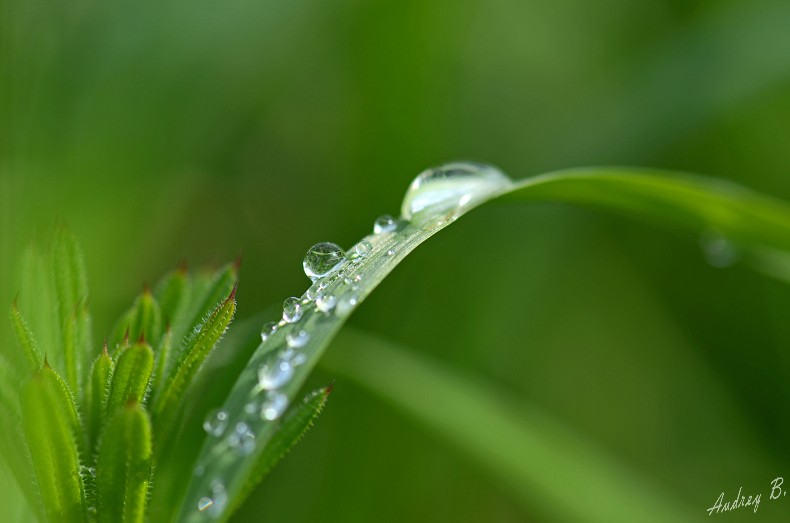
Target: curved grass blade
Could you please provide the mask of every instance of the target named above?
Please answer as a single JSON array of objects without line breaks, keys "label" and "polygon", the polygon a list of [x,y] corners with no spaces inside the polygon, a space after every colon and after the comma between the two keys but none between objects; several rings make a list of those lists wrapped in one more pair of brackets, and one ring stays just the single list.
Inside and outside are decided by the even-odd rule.
[{"label": "curved grass blade", "polygon": [[111,417],[103,433],[98,447],[96,471],[97,483],[97,517],[99,522],[113,523],[118,522],[132,523],[144,521],[146,505],[151,476],[152,443],[151,426],[148,415],[138,401],[131,400]]},{"label": "curved grass blade", "polygon": [[35,373],[26,385],[22,397],[22,418],[25,435],[30,449],[36,479],[45,513],[50,521],[81,522],[86,519],[85,493],[81,472],[79,436],[82,432],[73,400],[65,384],[55,371],[46,364],[41,370]]},{"label": "curved grass blade", "polygon": [[[606,451],[585,440],[544,413],[495,393],[496,385],[457,374],[408,350],[377,337],[345,328],[333,344],[333,350],[322,361],[322,365],[332,372],[349,377],[418,421],[455,446],[491,476],[504,484],[530,512],[538,512],[550,520],[596,523],[629,523],[635,521],[673,522],[696,521],[688,516],[696,512],[680,505],[645,478],[611,458]],[[616,499],[618,503],[603,503],[599,501]],[[595,474],[583,474],[579,471],[595,471]]]},{"label": "curved grass blade", "polygon": [[[122,350],[118,357],[116,366],[112,374],[109,393],[106,403],[106,412],[111,415],[129,401],[142,403],[145,397],[153,368],[154,356],[151,347],[145,341],[141,340]],[[99,367],[99,373],[105,370]]]},{"label": "curved grass blade", "polygon": [[[698,234],[707,230],[718,231],[745,248],[771,248],[790,252],[790,207],[782,202],[733,185],[694,176],[623,168],[569,170],[543,175],[513,183],[482,184],[480,192],[464,193],[450,186],[450,196],[425,194],[431,187],[420,188],[420,204],[431,204],[411,214],[410,218],[379,223],[379,233],[368,236],[352,250],[357,256],[345,261],[330,275],[315,283],[298,303],[303,310],[294,315],[293,302],[276,331],[267,335],[236,382],[223,407],[231,424],[243,421],[254,435],[256,446],[249,458],[234,453],[225,434],[209,436],[201,450],[196,469],[203,474],[193,474],[178,521],[203,521],[206,515],[199,510],[200,503],[219,483],[230,500],[239,495],[251,466],[276,432],[277,421],[250,415],[245,409],[250,403],[270,400],[275,393],[290,401],[295,396],[318,359],[353,309],[418,245],[476,206],[502,196],[518,201],[565,201],[599,206],[654,220]],[[283,380],[271,391],[260,384],[270,381],[272,369],[284,370],[277,375]],[[294,340],[298,340],[299,366],[287,355]],[[414,202],[415,194],[411,190],[406,202]],[[442,178],[442,186],[448,187],[447,178]],[[227,517],[220,510],[216,517]]]}]

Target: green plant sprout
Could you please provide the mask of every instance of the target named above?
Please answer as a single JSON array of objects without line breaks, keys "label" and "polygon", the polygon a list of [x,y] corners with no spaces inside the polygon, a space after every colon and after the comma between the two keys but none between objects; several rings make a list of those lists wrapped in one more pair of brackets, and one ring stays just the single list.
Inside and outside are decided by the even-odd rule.
[{"label": "green plant sprout", "polygon": [[[303,296],[285,299],[282,317],[263,325],[259,339],[248,323],[225,334],[235,314],[239,264],[233,262],[215,272],[191,274],[181,266],[152,289],[146,287],[100,345],[93,342],[87,282],[81,251],[72,232],[59,228],[48,253],[27,249],[19,296],[9,310],[19,344],[0,353],[0,413],[13,422],[0,435],[1,453],[23,496],[19,503],[37,520],[70,522],[227,521],[273,467],[308,430],[327,402],[330,386],[300,396],[305,381],[350,314],[413,249],[470,210],[487,202],[556,201],[598,206],[697,234],[714,234],[717,242],[737,251],[748,264],[773,276],[787,278],[790,273],[790,206],[736,185],[696,176],[626,168],[596,168],[559,171],[514,182],[495,168],[473,163],[453,163],[425,171],[409,186],[398,218],[383,216],[375,220],[373,232],[346,251],[331,242],[317,244],[308,251],[302,267],[312,283]],[[559,480],[580,462],[598,472],[595,485],[582,479],[578,489],[606,497],[610,492],[629,492],[622,504],[563,503],[569,521],[634,521],[640,508],[649,507],[655,521],[686,521],[685,512],[633,473],[595,460],[592,452],[578,451],[573,460],[563,455],[561,442],[570,437],[548,424],[526,429],[484,389],[468,389],[452,377],[398,352],[391,344],[350,330],[338,338],[357,355],[328,359],[333,372],[350,377],[387,397],[461,445],[461,449],[510,483],[530,506],[539,497],[560,500],[565,483]],[[393,368],[431,382],[440,399],[431,407],[419,403],[420,382],[399,393]],[[210,359],[219,352],[243,368],[231,381],[212,383],[216,395],[203,393],[212,381]],[[540,455],[557,471],[554,480],[530,473],[530,464]],[[467,430],[474,419],[484,419],[495,431]],[[526,448],[541,448],[539,455],[519,450],[519,441],[532,441]],[[454,413],[451,399],[469,407]]]}]

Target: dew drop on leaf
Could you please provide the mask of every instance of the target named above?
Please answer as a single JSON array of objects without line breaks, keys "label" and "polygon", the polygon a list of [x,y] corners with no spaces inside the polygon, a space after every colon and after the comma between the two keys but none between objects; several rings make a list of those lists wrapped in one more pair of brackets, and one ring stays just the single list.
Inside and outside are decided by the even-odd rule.
[{"label": "dew drop on leaf", "polygon": [[336,304],[336,299],[334,295],[328,294],[321,294],[316,300],[316,308],[320,311],[324,313],[328,313],[332,311]]},{"label": "dew drop on leaf", "polygon": [[301,318],[303,313],[301,304],[299,298],[294,297],[290,297],[285,300],[283,306],[283,312],[282,317],[285,322],[289,323],[293,323],[297,321]]},{"label": "dew drop on leaf", "polygon": [[287,360],[278,357],[274,362],[261,365],[258,372],[258,382],[260,387],[265,390],[277,389],[285,384],[292,378],[294,371],[292,364]]},{"label": "dew drop on leaf", "polygon": [[213,436],[221,436],[224,432],[228,424],[228,415],[227,411],[220,409],[214,409],[208,413],[203,423],[204,430],[209,434]]},{"label": "dew drop on leaf", "polygon": [[394,231],[397,227],[397,222],[389,215],[383,215],[376,219],[374,223],[374,234],[382,234]]},{"label": "dew drop on leaf", "polygon": [[286,341],[288,346],[292,348],[300,348],[305,346],[310,338],[310,334],[305,330],[299,330],[299,331],[288,333],[286,336]]},{"label": "dew drop on leaf", "polygon": [[419,214],[426,216],[437,216],[463,209],[487,199],[492,195],[502,191],[512,184],[511,180],[499,170],[491,166],[470,162],[456,162],[428,169],[419,174],[411,183],[404,197],[401,209],[403,218],[410,219]]},{"label": "dew drop on leaf", "polygon": [[342,248],[333,243],[323,242],[310,247],[303,261],[303,267],[306,275],[313,281],[323,277],[337,270],[345,258],[345,253]]},{"label": "dew drop on leaf", "polygon": [[273,335],[276,331],[278,327],[277,322],[271,321],[264,324],[261,329],[261,341],[265,341]]},{"label": "dew drop on leaf", "polygon": [[261,418],[265,420],[272,421],[280,417],[287,407],[288,405],[288,399],[286,395],[281,393],[272,393],[261,406]]}]

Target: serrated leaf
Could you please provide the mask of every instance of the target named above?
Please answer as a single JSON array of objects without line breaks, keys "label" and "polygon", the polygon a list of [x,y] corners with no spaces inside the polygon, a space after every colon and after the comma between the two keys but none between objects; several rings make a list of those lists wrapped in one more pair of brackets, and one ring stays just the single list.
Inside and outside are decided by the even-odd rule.
[{"label": "serrated leaf", "polygon": [[52,249],[52,265],[54,272],[54,284],[61,338],[58,350],[53,355],[58,364],[57,368],[62,368],[68,383],[75,390],[81,390],[81,380],[83,373],[92,357],[90,334],[90,317],[85,306],[88,299],[87,279],[82,252],[73,233],[64,227],[60,227],[55,236]]},{"label": "serrated leaf", "polygon": [[41,366],[41,354],[37,343],[27,323],[18,308],[15,301],[10,308],[10,315],[20,349],[24,358],[14,357],[17,353],[11,350],[17,371],[21,374],[29,373],[33,370]]},{"label": "serrated leaf", "polygon": [[238,283],[238,264],[228,264],[216,272],[199,274],[195,277],[192,284],[189,302],[184,306],[185,310],[180,317],[181,321],[171,324],[176,342],[176,352],[179,353],[184,349],[189,338],[189,330],[202,321],[222,304]]},{"label": "serrated leaf", "polygon": [[130,401],[142,403],[145,397],[153,368],[154,356],[151,347],[145,341],[141,340],[121,350],[112,374],[109,392],[106,403],[106,413],[111,414]]},{"label": "serrated leaf", "polygon": [[182,352],[174,363],[172,371],[165,381],[154,404],[154,421],[158,440],[161,444],[159,449],[167,447],[168,441],[179,420],[179,416],[182,412],[180,408],[188,388],[192,383],[194,376],[226,330],[234,315],[236,309],[235,294],[235,286],[224,301],[202,322],[195,327]]},{"label": "serrated leaf", "polygon": [[85,399],[85,423],[87,431],[89,449],[93,449],[98,438],[102,422],[105,416],[107,401],[110,392],[113,363],[105,345],[105,347],[101,354],[97,357],[92,366]]},{"label": "serrated leaf", "polygon": [[97,510],[96,515],[99,522],[116,523],[116,522],[137,523],[144,521],[148,490],[151,478],[152,437],[150,420],[147,413],[137,401],[130,401],[111,416],[103,432],[98,446],[96,472],[97,484]]},{"label": "serrated leaf", "polygon": [[[483,191],[470,194],[456,188],[445,194],[433,194],[423,200],[440,203],[441,212],[436,212],[432,204],[416,213],[408,220],[397,220],[391,230],[365,237],[367,254],[354,262],[344,262],[338,270],[310,290],[334,298],[333,307],[328,314],[319,310],[309,298],[301,303],[305,308],[296,324],[281,323],[279,329],[260,344],[245,370],[241,373],[223,406],[231,423],[245,419],[245,407],[250,397],[260,391],[259,372],[262,367],[273,368],[286,352],[286,339],[304,330],[310,337],[299,349],[305,360],[302,365],[288,369],[289,378],[277,386],[277,392],[290,399],[294,397],[318,359],[353,309],[416,247],[473,208],[496,198],[520,201],[565,201],[595,205],[624,212],[699,233],[705,230],[716,230],[747,249],[772,248],[786,252],[790,251],[790,205],[739,187],[700,177],[635,169],[602,168],[571,170],[546,174],[514,183],[497,184],[494,188],[483,184]],[[199,515],[194,508],[200,498],[210,491],[209,478],[223,477],[229,500],[238,495],[260,448],[265,448],[275,432],[276,424],[265,420],[251,420],[250,429],[256,438],[256,449],[251,459],[232,456],[223,438],[207,438],[197,461],[197,470],[206,470],[203,476],[193,475],[178,521],[198,521]],[[431,191],[429,187],[421,185],[420,192]]]},{"label": "serrated leaf", "polygon": [[252,468],[239,495],[235,497],[228,513],[232,514],[246,499],[253,490],[285,455],[302,439],[326,406],[332,388],[330,386],[312,392],[305,396],[301,403],[291,408],[283,418],[274,434]]},{"label": "serrated leaf", "polygon": [[53,369],[46,365],[40,371],[36,372],[26,385],[22,397],[22,419],[26,439],[31,450],[34,471],[45,513],[50,521],[81,522],[86,518],[85,496],[80,464],[80,441],[81,427],[74,403],[66,385]]}]

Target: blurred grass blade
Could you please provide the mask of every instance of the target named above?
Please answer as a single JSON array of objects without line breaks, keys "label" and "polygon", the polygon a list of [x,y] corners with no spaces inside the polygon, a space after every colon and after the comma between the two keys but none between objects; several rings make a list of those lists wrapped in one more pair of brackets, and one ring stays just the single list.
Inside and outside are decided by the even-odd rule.
[{"label": "blurred grass blade", "polygon": [[110,390],[107,400],[106,411],[110,415],[115,412],[129,401],[143,402],[146,393],[153,368],[154,356],[151,347],[145,341],[141,340],[126,348],[122,349],[117,359],[117,363],[112,374]]},{"label": "blurred grass blade", "polygon": [[41,347],[49,348],[49,352],[53,352],[60,342],[60,327],[58,323],[58,308],[53,283],[53,271],[50,261],[35,245],[31,243],[24,252],[20,264],[20,273],[19,306],[28,322],[30,327]]},{"label": "blurred grass blade", "polygon": [[[745,249],[769,247],[790,252],[790,208],[784,203],[731,184],[696,176],[623,168],[580,169],[546,174],[514,183],[506,182],[486,168],[481,173],[494,183],[471,184],[481,189],[463,194],[453,185],[449,200],[422,184],[410,197],[438,203],[438,207],[421,208],[410,220],[400,219],[389,225],[382,233],[369,235],[363,239],[365,256],[345,261],[328,277],[315,283],[299,302],[298,319],[292,322],[281,321],[277,330],[269,333],[256,350],[223,405],[231,424],[242,420],[255,436],[256,447],[250,459],[235,455],[222,434],[207,438],[197,460],[197,470],[206,470],[203,475],[193,475],[178,521],[199,521],[202,516],[197,509],[200,500],[210,495],[213,481],[221,480],[228,498],[233,500],[240,493],[251,466],[276,432],[277,423],[270,420],[250,417],[245,410],[251,401],[269,400],[271,395],[260,383],[260,372],[283,369],[281,376],[288,374],[276,387],[276,394],[292,400],[329,343],[347,317],[408,254],[424,241],[476,206],[500,197],[514,201],[562,201],[592,205],[612,209],[698,234],[711,230],[723,235]],[[299,353],[305,361],[293,366],[285,357],[294,337],[300,337]],[[324,298],[331,297],[332,306],[319,309],[314,297],[320,293]],[[453,181],[437,184],[447,188]]]},{"label": "blurred grass blade", "polygon": [[114,328],[110,346],[116,347],[123,342],[124,338],[128,336],[132,341],[143,337],[151,342],[154,347],[159,344],[162,333],[162,314],[160,306],[147,286],[137,298],[132,306],[123,316]]},{"label": "blurred grass blade", "polygon": [[156,360],[151,380],[151,386],[152,390],[156,390],[161,382],[165,374],[172,349],[173,341],[173,335],[172,330],[168,327],[162,337],[162,340],[156,352]]},{"label": "blurred grass blade", "polygon": [[643,169],[613,167],[572,169],[541,175],[517,182],[504,198],[513,201],[553,201],[590,205],[613,210],[649,220],[654,223],[699,234],[710,231],[720,234],[740,248],[748,249],[771,248],[790,253],[790,206],[785,202],[728,182],[689,174],[669,173]]},{"label": "blurred grass blade", "polygon": [[85,520],[86,514],[84,487],[81,475],[79,434],[82,434],[76,409],[65,384],[52,368],[47,365],[34,374],[25,387],[22,397],[22,408],[23,424],[45,513],[50,521],[81,522]]},{"label": "blurred grass blade", "polygon": [[166,276],[162,280],[157,286],[154,295],[161,307],[161,313],[164,324],[172,326],[183,321],[181,318],[189,302],[191,287],[191,283],[186,268],[182,266],[177,269]]},{"label": "blurred grass blade", "polygon": [[137,401],[132,400],[118,410],[110,419],[99,443],[96,468],[97,484],[97,516],[99,522],[116,523],[114,522],[141,523],[145,520],[145,511],[151,474],[152,438],[150,421],[148,415]]},{"label": "blurred grass blade", "polygon": [[91,371],[85,401],[85,422],[87,430],[88,444],[90,449],[93,449],[98,438],[99,433],[104,415],[111,386],[111,378],[113,370],[113,363],[106,346],[94,362]]},{"label": "blurred grass blade", "polygon": [[275,433],[251,470],[244,486],[229,508],[228,515],[230,515],[240,506],[253,490],[285,455],[300,441],[311,427],[323,410],[333,387],[329,386],[309,393],[300,404],[293,407],[284,417]]},{"label": "blurred grass blade", "polygon": [[[27,323],[20,312],[15,300],[11,307],[10,315],[18,343],[25,358],[14,358],[17,370],[21,374],[28,374],[41,366],[41,354],[37,343]],[[17,351],[9,351],[16,356]],[[22,360],[26,361],[23,364]]]},{"label": "blurred grass blade", "polygon": [[81,307],[87,303],[88,297],[87,279],[82,252],[73,233],[65,227],[60,227],[56,233],[53,243],[52,254],[52,265],[54,272],[54,284],[61,336],[62,340],[58,350],[53,353],[54,358],[58,363],[57,369],[62,369],[70,386],[75,391],[81,390],[82,373],[87,372],[88,363],[91,359],[90,320],[87,310]]},{"label": "blurred grass blade", "polygon": [[667,522],[696,521],[695,511],[685,510],[673,499],[635,472],[625,468],[606,452],[538,410],[494,392],[496,385],[460,375],[379,338],[345,328],[333,344],[333,349],[321,362],[331,372],[349,377],[418,421],[452,444],[465,456],[484,469],[492,478],[505,484],[510,492],[531,512],[538,512],[550,520],[596,523]]}]

